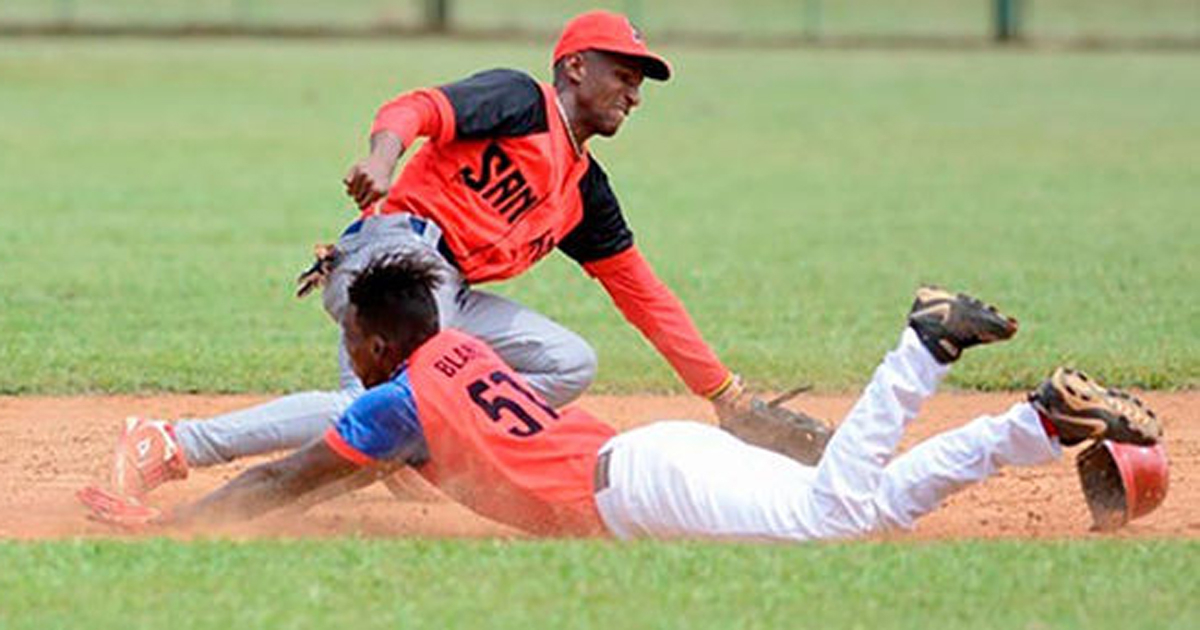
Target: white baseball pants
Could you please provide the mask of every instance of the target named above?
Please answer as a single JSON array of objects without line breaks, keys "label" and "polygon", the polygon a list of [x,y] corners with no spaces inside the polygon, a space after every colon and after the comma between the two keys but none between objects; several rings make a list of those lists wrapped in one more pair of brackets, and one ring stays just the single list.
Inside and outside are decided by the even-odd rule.
[{"label": "white baseball pants", "polygon": [[[445,280],[435,293],[441,326],[461,329],[487,342],[507,364],[513,367],[543,398],[555,406],[563,406],[581,395],[594,380],[597,369],[597,356],[589,344],[577,334],[542,315],[504,297],[470,288],[462,276],[439,255],[437,245],[441,232],[437,225],[405,214],[368,216],[357,228],[348,229],[337,244],[342,256],[323,292],[324,307],[339,326],[348,304],[347,290],[355,274],[382,252],[408,252],[435,257],[444,264]],[[190,466],[214,465],[243,457],[299,447],[321,436],[365,389],[354,374],[343,344],[339,344],[340,391],[309,391],[289,395],[261,405],[205,420],[184,420],[175,424],[175,431]]]},{"label": "white baseball pants", "polygon": [[1035,410],[1023,402],[996,416],[982,416],[959,428],[934,436],[897,458],[892,459],[905,427],[917,414],[921,403],[932,394],[948,369],[934,360],[911,329],[905,329],[899,344],[878,367],[864,393],[836,431],[818,467],[808,467],[773,452],[754,447],[713,426],[687,421],[662,421],[618,435],[603,447],[609,454],[609,486],[595,495],[599,511],[608,529],[619,538],[691,538],[778,541],[843,538],[892,529],[908,529],[955,491],[993,475],[1001,465],[1039,465],[1058,459],[1061,450],[1056,440],[1048,437]]}]

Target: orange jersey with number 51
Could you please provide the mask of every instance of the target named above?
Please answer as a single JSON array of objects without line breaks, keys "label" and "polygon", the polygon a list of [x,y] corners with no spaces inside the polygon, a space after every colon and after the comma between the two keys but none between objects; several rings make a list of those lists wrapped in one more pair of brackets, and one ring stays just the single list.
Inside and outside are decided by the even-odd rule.
[{"label": "orange jersey with number 51", "polygon": [[408,370],[420,422],[428,448],[428,461],[417,470],[435,486],[481,515],[542,535],[597,535],[606,531],[599,518],[593,495],[593,474],[599,449],[615,434],[615,430],[578,407],[556,410],[547,404],[483,342],[462,332],[448,328],[421,346],[411,357]]}]

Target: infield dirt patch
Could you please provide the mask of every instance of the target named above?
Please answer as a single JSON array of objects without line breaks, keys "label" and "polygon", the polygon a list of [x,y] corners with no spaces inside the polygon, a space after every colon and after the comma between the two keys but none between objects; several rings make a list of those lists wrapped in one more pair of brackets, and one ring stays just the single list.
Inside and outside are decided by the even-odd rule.
[{"label": "infield dirt patch", "polygon": [[[115,535],[120,533],[88,520],[73,495],[81,486],[107,480],[113,442],[123,417],[130,415],[170,418],[208,416],[267,400],[261,396],[176,396],[0,397],[0,537],[28,539]],[[900,537],[916,539],[975,538],[1044,538],[1100,536],[1087,531],[1089,520],[1073,466],[1073,451],[1049,467],[1003,470],[999,476],[954,496],[945,508],[924,520],[915,532]],[[291,537],[354,534],[369,536],[520,536],[517,532],[481,518],[431,492],[415,492],[411,500],[398,500],[380,484],[318,506],[305,513],[269,516],[246,525],[218,530],[217,535],[240,537]],[[1143,397],[1165,420],[1166,442],[1172,465],[1170,494],[1157,512],[1111,536],[1200,538],[1200,426],[1190,420],[1200,408],[1200,391],[1176,393],[1145,393]],[[708,403],[689,396],[588,396],[580,404],[624,429],[657,419],[688,418],[714,422]],[[997,412],[1022,398],[1018,393],[980,394],[947,393],[931,400],[903,443],[908,446],[936,432],[952,428],[977,415]],[[153,495],[153,503],[166,506],[202,495],[261,459],[193,471],[187,480],[164,487]],[[853,403],[854,396],[819,395],[802,397],[793,404],[823,418],[841,418]]]}]

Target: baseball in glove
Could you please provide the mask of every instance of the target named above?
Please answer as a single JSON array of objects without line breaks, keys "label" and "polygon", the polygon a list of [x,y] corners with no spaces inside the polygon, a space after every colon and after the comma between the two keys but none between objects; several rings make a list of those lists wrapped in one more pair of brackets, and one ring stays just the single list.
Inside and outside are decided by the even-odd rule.
[{"label": "baseball in glove", "polygon": [[834,430],[828,423],[802,412],[786,408],[782,405],[811,387],[801,385],[771,400],[766,401],[743,392],[738,395],[749,398],[729,405],[730,413],[720,414],[720,427],[747,443],[779,453],[806,465],[813,466],[817,465]]}]

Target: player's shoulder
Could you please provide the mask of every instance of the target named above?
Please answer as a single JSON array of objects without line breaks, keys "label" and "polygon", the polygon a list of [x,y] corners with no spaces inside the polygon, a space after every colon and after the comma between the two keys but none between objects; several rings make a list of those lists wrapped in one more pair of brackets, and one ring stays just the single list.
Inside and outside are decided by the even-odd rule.
[{"label": "player's shoulder", "polygon": [[490,359],[494,353],[487,343],[463,330],[445,327],[416,348],[407,362],[415,378],[424,382],[425,373],[431,370],[445,372],[446,361],[453,366],[456,362],[486,358]]},{"label": "player's shoulder", "polygon": [[474,81],[484,84],[512,84],[527,88],[531,87],[536,88],[540,85],[537,79],[524,70],[499,67],[477,71],[462,81]]},{"label": "player's shoulder", "polygon": [[611,187],[608,176],[603,167],[590,151],[587,153],[588,166],[579,183],[579,188],[583,201],[585,212],[601,211],[606,212],[619,212],[619,204]]},{"label": "player's shoulder", "polygon": [[500,97],[517,102],[534,102],[542,100],[542,85],[536,78],[521,70],[506,68],[494,68],[477,72],[461,80],[444,85],[440,88],[453,100],[457,98],[468,98],[482,94],[494,99]]},{"label": "player's shoulder", "polygon": [[581,181],[581,187],[602,186],[608,186],[608,176],[602,165],[592,152],[588,151],[586,155],[588,166],[586,171]]},{"label": "player's shoulder", "polygon": [[567,256],[582,264],[610,257],[633,247],[633,234],[622,212],[620,204],[609,183],[608,177],[601,165],[589,151],[587,170],[578,183],[583,213],[580,223],[565,236],[558,246]]},{"label": "player's shoulder", "polygon": [[416,408],[413,389],[407,365],[399,370],[391,379],[369,389],[352,404],[351,409],[352,415],[368,417],[382,415],[394,415],[411,416],[414,420],[416,416]]},{"label": "player's shoulder", "polygon": [[418,413],[417,404],[409,378],[407,369],[402,369],[389,380],[369,389],[354,401],[339,420],[335,428],[341,439],[358,451],[375,460],[399,460],[412,465],[420,464],[428,458],[423,429]]},{"label": "player's shoulder", "polygon": [[444,328],[414,351],[409,362],[412,370],[418,378],[431,370],[450,375],[465,363],[479,360],[498,361],[498,357],[486,342],[460,329],[449,327]]},{"label": "player's shoulder", "polygon": [[524,71],[505,68],[497,68],[476,73],[460,81],[439,87],[455,111],[456,137],[470,139],[492,136],[517,136],[543,132],[548,129],[547,113],[548,107],[543,85]]}]

